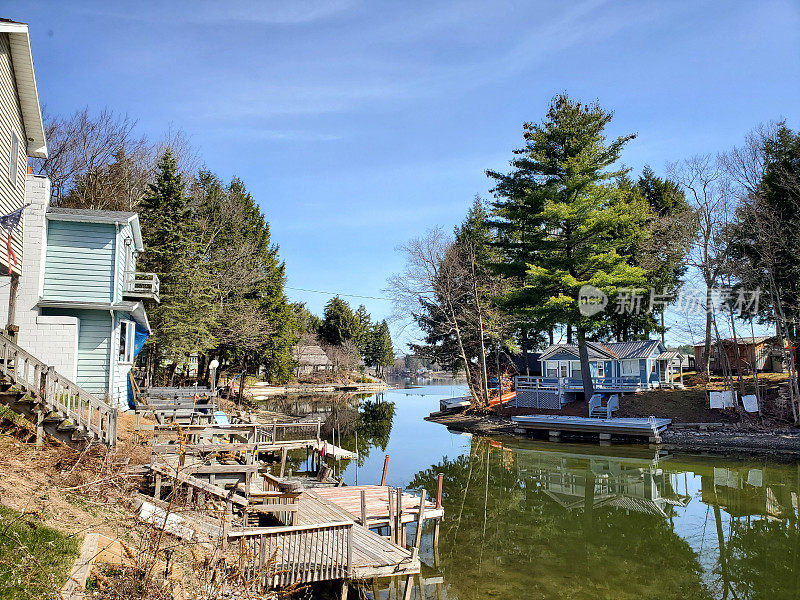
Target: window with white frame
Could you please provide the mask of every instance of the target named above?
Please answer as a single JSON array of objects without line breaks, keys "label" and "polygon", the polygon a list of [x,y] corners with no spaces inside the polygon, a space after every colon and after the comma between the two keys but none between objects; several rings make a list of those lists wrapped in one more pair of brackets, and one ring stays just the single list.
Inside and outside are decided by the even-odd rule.
[{"label": "window with white frame", "polygon": [[571,361],[571,373],[570,378],[581,378],[581,369],[579,361]]},{"label": "window with white frame", "polygon": [[598,361],[597,365],[597,369],[598,377],[602,378],[605,377],[604,368],[604,364],[602,361]]},{"label": "window with white frame", "polygon": [[546,371],[546,376],[549,377],[554,377],[552,378],[558,377],[558,368],[557,363],[549,361],[545,363],[547,364]]},{"label": "window with white frame", "polygon": [[123,320],[120,324],[119,349],[119,362],[126,363],[133,363],[134,359],[135,329],[135,324],[133,321]]},{"label": "window with white frame", "polygon": [[622,360],[622,375],[630,376],[633,375],[639,375],[639,367],[638,360]]},{"label": "window with white frame", "polygon": [[12,132],[9,162],[9,170],[8,175],[12,186],[16,187],[17,177],[19,146],[19,140],[16,134]]}]

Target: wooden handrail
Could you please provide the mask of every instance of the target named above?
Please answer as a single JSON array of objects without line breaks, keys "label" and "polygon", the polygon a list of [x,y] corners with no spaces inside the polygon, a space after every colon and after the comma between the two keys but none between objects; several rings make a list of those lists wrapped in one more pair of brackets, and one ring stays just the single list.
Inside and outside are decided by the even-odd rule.
[{"label": "wooden handrail", "polygon": [[239,540],[239,567],[245,580],[260,591],[297,583],[309,583],[317,581],[344,579],[352,576],[353,533],[354,521],[338,521],[303,525],[291,525],[275,527],[245,529],[227,532],[226,541]]},{"label": "wooden handrail", "polygon": [[110,446],[116,445],[117,435],[117,409],[97,398],[67,378],[55,371],[54,367],[48,365],[20,347],[4,334],[0,334],[0,372],[13,384],[40,401],[49,412],[55,412],[74,422],[77,426],[94,435],[100,441]]}]

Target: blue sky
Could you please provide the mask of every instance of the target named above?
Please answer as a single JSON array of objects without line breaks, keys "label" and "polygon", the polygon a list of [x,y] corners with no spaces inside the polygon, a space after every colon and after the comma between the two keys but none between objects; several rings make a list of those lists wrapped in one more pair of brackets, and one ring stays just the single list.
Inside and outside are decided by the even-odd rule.
[{"label": "blue sky", "polygon": [[[95,111],[107,107],[137,119],[142,132],[160,138],[169,128],[184,130],[208,167],[226,179],[239,175],[261,204],[287,266],[289,287],[380,297],[389,274],[401,268],[396,246],[438,224],[449,229],[460,220],[475,194],[487,195],[486,168],[502,169],[521,142],[521,123],[541,119],[552,96],[561,91],[616,111],[608,134],[638,133],[624,154],[624,163],[638,171],[647,163],[662,174],[667,163],[698,153],[716,153],[740,142],[747,131],[760,122],[784,117],[797,128],[800,80],[800,2],[795,1],[425,2],[294,1],[290,2],[79,2],[2,2],[2,16],[29,23],[41,100],[49,112],[65,114],[86,106]],[[330,296],[288,289],[289,295],[319,313]],[[364,299],[374,318],[391,312],[387,301]],[[347,298],[355,306],[363,300]]]}]

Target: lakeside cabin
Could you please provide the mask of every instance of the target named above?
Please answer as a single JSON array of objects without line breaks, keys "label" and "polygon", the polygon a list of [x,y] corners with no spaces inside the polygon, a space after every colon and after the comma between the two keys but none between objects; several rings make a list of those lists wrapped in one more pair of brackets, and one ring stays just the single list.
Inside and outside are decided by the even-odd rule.
[{"label": "lakeside cabin", "polygon": [[[595,392],[601,394],[623,394],[661,387],[682,387],[683,365],[688,364],[685,356],[675,350],[668,350],[660,340],[641,340],[628,342],[588,342],[589,366]],[[581,399],[583,395],[583,384],[578,346],[571,344],[555,344],[544,350],[539,358],[542,376],[515,378],[516,392],[516,405],[537,408],[558,409],[565,404]]]}]

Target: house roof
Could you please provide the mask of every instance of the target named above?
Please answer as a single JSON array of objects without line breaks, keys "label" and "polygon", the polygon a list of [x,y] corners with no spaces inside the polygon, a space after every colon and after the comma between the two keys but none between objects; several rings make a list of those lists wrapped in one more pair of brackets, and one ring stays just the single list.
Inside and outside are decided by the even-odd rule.
[{"label": "house roof", "polygon": [[325,352],[319,345],[313,344],[306,345],[298,344],[294,349],[294,357],[301,366],[327,366],[333,364]]},{"label": "house roof", "polygon": [[69,208],[48,206],[46,213],[47,219],[52,220],[78,222],[105,223],[112,224],[131,224],[136,250],[140,252],[144,251],[138,214],[134,212]]},{"label": "house roof", "polygon": [[26,138],[26,152],[28,157],[47,158],[47,148],[43,122],[36,81],[28,28],[27,24],[5,19],[0,19],[0,33],[7,33],[9,37],[10,53]]},{"label": "house roof", "polygon": [[[553,355],[562,352],[566,352],[578,357],[578,347],[573,344],[556,344],[548,347],[541,355],[540,360],[546,360]],[[616,356],[601,344],[593,342],[587,342],[589,358],[591,360],[610,358],[616,358]]]},{"label": "house roof", "polygon": [[610,350],[620,359],[625,359],[646,358],[650,356],[654,350],[661,344],[660,340],[637,340],[637,341],[606,343],[603,345]]},{"label": "house roof", "polygon": [[[640,341],[607,343],[593,342],[587,342],[588,351],[590,360],[605,359],[633,359],[649,357],[661,344],[660,340],[638,340]],[[555,344],[547,348],[543,353],[540,360],[546,360],[551,356],[560,352],[566,352],[578,357],[578,347],[573,344]]]},{"label": "house roof", "polygon": [[656,358],[659,360],[673,360],[677,357],[681,363],[686,357],[681,353],[677,351],[673,350],[669,350],[659,354]]},{"label": "house roof", "polygon": [[43,308],[60,308],[76,310],[88,309],[91,310],[106,310],[118,312],[128,312],[140,324],[145,327],[148,331],[152,331],[146,313],[143,303],[139,301],[123,301],[114,303],[108,302],[85,302],[65,300],[45,300],[43,299],[38,301],[37,306]]}]

